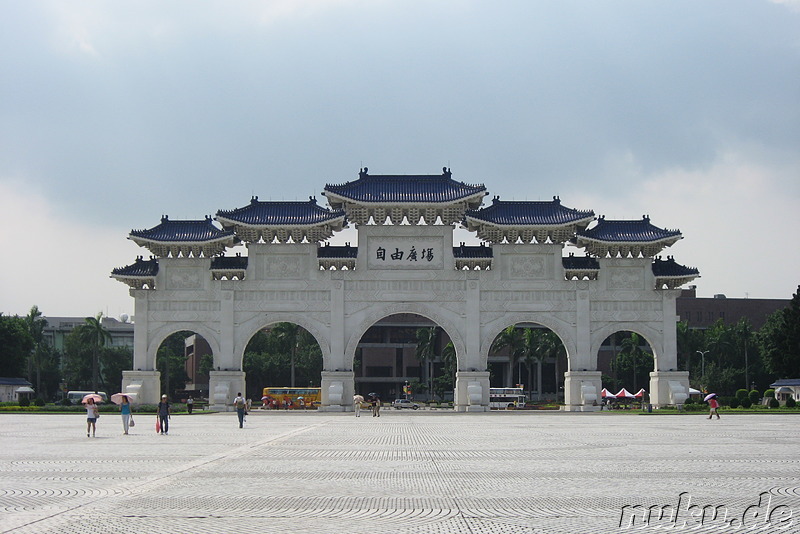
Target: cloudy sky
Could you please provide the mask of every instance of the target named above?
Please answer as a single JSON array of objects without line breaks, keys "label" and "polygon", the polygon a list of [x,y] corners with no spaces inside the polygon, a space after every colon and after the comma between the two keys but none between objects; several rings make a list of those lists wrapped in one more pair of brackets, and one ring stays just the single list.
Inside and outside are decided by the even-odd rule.
[{"label": "cloudy sky", "polygon": [[800,282],[800,248],[797,244],[800,191],[800,0],[605,2],[509,0],[325,0],[73,2],[0,0],[0,207],[6,223],[0,227],[0,313],[24,315],[34,303],[48,316],[134,313],[127,286],[109,278],[110,271],[149,253],[126,239],[131,229],[153,228],[165,213],[173,219],[196,219],[247,204],[252,194],[264,200],[320,199],[325,184],[354,180],[363,165],[373,174],[437,174],[448,165],[458,181],[485,184],[491,194],[507,200],[547,200],[559,194],[563,204],[615,219],[636,219],[647,213],[655,226],[680,229],[685,239],[665,251],[683,265],[699,267],[698,295],[726,294],[730,298],[790,298]]}]

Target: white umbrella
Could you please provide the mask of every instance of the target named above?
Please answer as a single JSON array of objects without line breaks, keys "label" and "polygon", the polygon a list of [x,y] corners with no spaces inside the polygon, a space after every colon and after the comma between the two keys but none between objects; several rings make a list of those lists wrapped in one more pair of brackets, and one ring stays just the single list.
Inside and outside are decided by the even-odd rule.
[{"label": "white umbrella", "polygon": [[707,395],[706,395],[704,399],[704,401],[707,401],[711,399],[712,398],[716,397],[718,395],[715,393],[711,393]]}]

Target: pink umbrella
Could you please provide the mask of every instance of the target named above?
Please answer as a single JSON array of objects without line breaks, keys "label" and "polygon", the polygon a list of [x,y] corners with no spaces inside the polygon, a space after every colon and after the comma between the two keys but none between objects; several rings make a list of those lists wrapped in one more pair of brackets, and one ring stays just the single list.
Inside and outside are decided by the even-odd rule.
[{"label": "pink umbrella", "polygon": [[123,403],[123,398],[127,398],[129,403],[133,403],[135,401],[135,397],[129,394],[120,392],[121,393],[116,393],[111,395],[110,400],[114,403],[120,405]]},{"label": "pink umbrella", "polygon": [[704,401],[707,401],[711,399],[712,398],[716,397],[718,395],[715,393],[710,393],[704,397]]},{"label": "pink umbrella", "polygon": [[102,398],[99,394],[92,393],[85,395],[82,399],[81,403],[87,403],[89,399],[93,400],[95,404],[102,402]]}]

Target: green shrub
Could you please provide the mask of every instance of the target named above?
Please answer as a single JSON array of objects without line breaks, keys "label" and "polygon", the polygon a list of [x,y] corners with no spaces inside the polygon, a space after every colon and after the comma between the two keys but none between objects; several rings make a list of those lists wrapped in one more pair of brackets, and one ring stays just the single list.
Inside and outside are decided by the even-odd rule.
[{"label": "green shrub", "polygon": [[745,389],[738,389],[735,395],[738,400],[741,400],[747,397],[748,397],[748,391]]},{"label": "green shrub", "polygon": [[37,398],[35,401],[35,405],[40,407],[45,406],[46,403],[45,403],[44,399],[40,398]]},{"label": "green shrub", "polygon": [[793,408],[796,406],[796,402],[794,398],[792,397],[788,397],[785,406],[788,408]]},{"label": "green shrub", "polygon": [[30,406],[31,403],[29,398],[25,397],[19,399],[18,404],[21,407],[26,407]]},{"label": "green shrub", "polygon": [[694,398],[688,397],[690,398],[687,398],[684,404],[684,405],[688,405],[695,404],[695,402],[696,402]]},{"label": "green shrub", "polygon": [[749,409],[752,405],[752,403],[750,399],[749,398],[745,398],[741,400],[741,404],[742,408]]},{"label": "green shrub", "polygon": [[70,399],[65,397],[61,402],[61,405],[64,406],[71,406],[72,404],[71,400]]},{"label": "green shrub", "polygon": [[749,392],[748,397],[750,400],[752,404],[758,404],[760,400],[761,396],[760,392],[759,391],[754,389]]},{"label": "green shrub", "polygon": [[731,408],[736,408],[740,406],[740,400],[737,398],[735,398],[730,401],[729,406]]},{"label": "green shrub", "polygon": [[774,398],[775,394],[775,390],[771,388],[766,390],[765,389],[764,396],[766,398]]},{"label": "green shrub", "polygon": [[769,407],[772,408],[778,408],[780,405],[779,401],[773,396],[771,396],[769,402]]}]

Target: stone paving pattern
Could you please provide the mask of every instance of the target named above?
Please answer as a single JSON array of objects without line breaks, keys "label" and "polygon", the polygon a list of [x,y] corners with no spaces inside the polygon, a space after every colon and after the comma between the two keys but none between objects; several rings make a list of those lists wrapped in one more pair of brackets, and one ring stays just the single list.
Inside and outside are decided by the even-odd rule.
[{"label": "stone paving pattern", "polygon": [[767,505],[775,514],[772,523],[756,522],[751,516],[741,532],[800,532],[800,415],[725,415],[710,422],[704,415],[646,415],[603,413],[494,412],[486,414],[383,410],[380,418],[347,414],[252,411],[243,429],[239,429],[235,413],[173,415],[168,436],[154,433],[155,416],[138,416],[130,435],[122,435],[120,417],[104,413],[98,422],[97,438],[86,438],[84,415],[0,414],[0,532],[27,533],[312,533],[568,533],[646,531],[732,532],[737,523],[692,519],[688,507],[674,524],[620,524],[624,506],[677,507],[681,492],[694,506],[723,506],[736,521],[762,499],[760,519],[767,518]]}]

